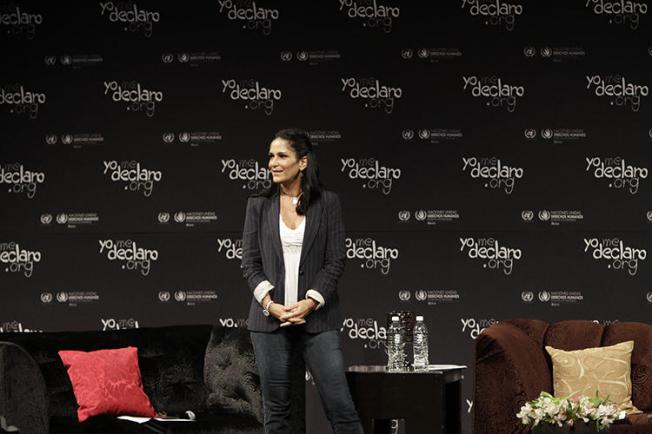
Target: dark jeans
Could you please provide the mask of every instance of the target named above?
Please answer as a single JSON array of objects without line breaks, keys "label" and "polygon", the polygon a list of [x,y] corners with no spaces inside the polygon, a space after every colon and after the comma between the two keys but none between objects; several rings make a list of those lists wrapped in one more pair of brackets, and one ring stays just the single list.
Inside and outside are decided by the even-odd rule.
[{"label": "dark jeans", "polygon": [[256,362],[260,376],[263,399],[265,430],[265,434],[286,434],[290,432],[289,422],[291,399],[290,393],[291,387],[290,379],[291,353],[300,352],[316,384],[327,416],[335,434],[363,434],[359,418],[351,398],[344,372],[343,358],[337,331],[328,331],[316,334],[310,334],[304,331],[303,327],[299,325],[280,328],[272,333],[258,332],[250,332],[256,358]]}]

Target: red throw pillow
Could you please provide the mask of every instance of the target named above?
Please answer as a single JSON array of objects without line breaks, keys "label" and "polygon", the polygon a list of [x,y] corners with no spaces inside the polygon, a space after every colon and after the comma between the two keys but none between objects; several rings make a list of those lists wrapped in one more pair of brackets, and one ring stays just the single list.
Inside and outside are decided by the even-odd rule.
[{"label": "red throw pillow", "polygon": [[92,416],[103,414],[140,416],[145,417],[153,417],[157,414],[143,389],[138,361],[137,348],[132,347],[118,349],[102,350],[89,352],[79,351],[59,351],[58,353],[67,370],[79,408],[77,412],[79,421],[82,422]]}]

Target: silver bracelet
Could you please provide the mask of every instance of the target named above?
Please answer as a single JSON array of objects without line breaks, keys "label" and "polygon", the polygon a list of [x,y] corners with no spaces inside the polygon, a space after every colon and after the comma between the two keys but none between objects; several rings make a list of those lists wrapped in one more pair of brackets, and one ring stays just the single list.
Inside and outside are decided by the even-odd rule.
[{"label": "silver bracelet", "polygon": [[273,300],[270,300],[263,309],[262,313],[263,313],[264,316],[269,316],[269,307],[274,303]]}]

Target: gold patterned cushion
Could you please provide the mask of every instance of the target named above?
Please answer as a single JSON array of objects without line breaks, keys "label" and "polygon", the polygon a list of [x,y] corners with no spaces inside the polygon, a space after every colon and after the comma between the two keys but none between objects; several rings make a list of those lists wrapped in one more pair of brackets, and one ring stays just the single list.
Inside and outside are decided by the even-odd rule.
[{"label": "gold patterned cushion", "polygon": [[632,389],[631,376],[631,355],[635,341],[627,341],[612,346],[592,348],[582,350],[570,351],[559,350],[549,346],[544,347],[550,355],[553,363],[553,378],[554,396],[559,397],[576,397],[587,396],[592,397],[597,395],[610,401],[628,413],[638,413],[631,400]]}]

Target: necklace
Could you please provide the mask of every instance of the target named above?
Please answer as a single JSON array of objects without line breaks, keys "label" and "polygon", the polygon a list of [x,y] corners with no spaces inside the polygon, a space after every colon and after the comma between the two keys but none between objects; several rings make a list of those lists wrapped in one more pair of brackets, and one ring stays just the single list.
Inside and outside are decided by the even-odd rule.
[{"label": "necklace", "polygon": [[302,192],[297,196],[290,196],[290,195],[286,193],[281,193],[286,196],[287,196],[291,199],[291,203],[294,205],[297,205],[300,197],[301,197],[302,193]]}]

